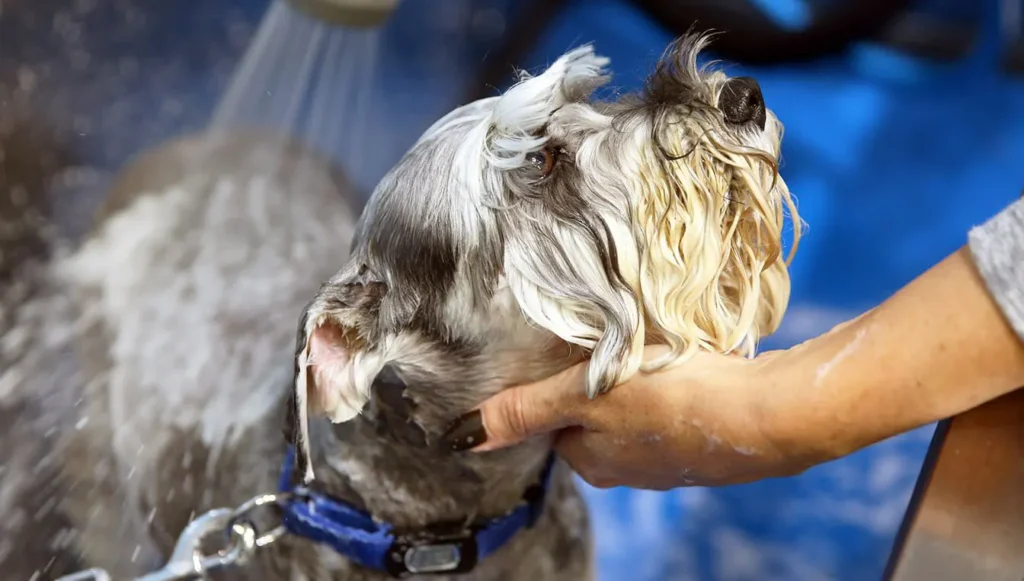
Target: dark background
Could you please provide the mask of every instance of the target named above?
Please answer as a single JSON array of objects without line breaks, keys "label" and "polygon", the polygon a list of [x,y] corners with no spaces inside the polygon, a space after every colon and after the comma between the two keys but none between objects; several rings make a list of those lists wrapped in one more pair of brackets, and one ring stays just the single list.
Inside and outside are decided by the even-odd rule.
[{"label": "dark background", "polygon": [[[810,228],[793,270],[793,303],[784,327],[767,348],[798,342],[872,306],[965,242],[966,231],[1009,203],[1024,187],[1024,84],[1006,69],[1009,51],[997,2],[913,2],[915,14],[931,16],[932,33],[859,42],[842,54],[783,67],[728,65],[731,74],[750,73],[760,80],[766,100],[786,126],[782,171]],[[265,0],[0,0],[0,187],[20,194],[56,217],[60,231],[73,238],[83,230],[111,175],[139,150],[203,127],[268,4]],[[932,428],[925,428],[793,478],[715,490],[696,489],[665,493],[587,490],[596,520],[602,579],[739,581],[866,580],[878,578],[916,476]],[[360,156],[338,152],[339,160],[365,193],[429,123],[465,98],[486,58],[532,3],[509,0],[405,0],[382,34],[365,134],[358,135]],[[591,42],[612,59],[618,86],[635,89],[673,34],[625,0],[574,0],[552,14],[525,14],[544,22],[520,66],[537,69],[578,43]],[[779,27],[801,28],[799,1],[757,0]]]}]

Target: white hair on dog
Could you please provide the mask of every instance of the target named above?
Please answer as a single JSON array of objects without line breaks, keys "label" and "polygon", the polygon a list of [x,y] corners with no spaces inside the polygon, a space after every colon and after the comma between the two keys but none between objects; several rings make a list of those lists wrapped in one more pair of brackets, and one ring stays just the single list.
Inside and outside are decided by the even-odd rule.
[{"label": "white hair on dog", "polygon": [[[586,391],[592,398],[637,373],[683,360],[699,349],[752,356],[759,339],[777,329],[790,298],[787,261],[781,259],[783,231],[788,214],[793,223],[793,252],[801,234],[796,208],[777,168],[783,127],[763,103],[757,81],[698,66],[697,56],[706,43],[705,37],[685,37],[669,48],[642,92],[611,103],[591,102],[592,92],[608,81],[607,60],[587,45],[568,52],[536,77],[522,72],[519,82],[501,95],[462,106],[434,123],[377,187],[361,218],[350,263],[326,284],[308,310],[300,331],[295,402],[299,442],[307,441],[306,405],[340,423],[357,416],[370,400],[373,380],[385,364],[425,337],[448,344],[482,341],[499,325],[514,329],[515,321],[494,319],[493,304],[509,292],[527,322],[590,352]],[[672,349],[666,357],[642,367],[643,347],[651,343],[667,343]]]},{"label": "white hair on dog", "polygon": [[[593,213],[588,220],[575,220],[583,215],[552,219],[543,206],[522,202],[514,197],[530,194],[524,189],[498,189],[499,194],[510,194],[512,206],[503,216],[508,236],[504,254],[505,275],[522,310],[531,320],[568,342],[593,351],[586,386],[591,396],[632,375],[639,366],[644,342],[644,321],[637,295],[638,255],[629,221],[632,213],[628,197],[618,188],[597,182],[588,187],[589,205]],[[554,115],[580,100],[607,80],[603,67],[608,60],[594,56],[589,46],[568,53],[563,59],[570,64],[560,67],[558,62],[539,77],[524,79],[499,101],[490,120],[489,143],[483,148],[503,162],[494,166],[506,170],[526,166],[526,154],[544,148],[552,139],[551,135],[536,136],[538,132],[550,124]],[[594,176],[599,181],[605,161],[598,148],[586,143],[577,153],[576,166],[596,169]],[[582,122],[599,131],[610,125],[610,118],[580,116]],[[615,249],[616,264],[608,265],[607,249]],[[515,115],[518,110],[529,111],[530,115]],[[551,252],[553,245],[563,252]]]},{"label": "white hair on dog", "polygon": [[[669,109],[653,128],[640,115],[624,118],[621,126],[613,128],[615,117],[591,111],[587,105],[559,111],[585,98],[608,79],[603,68],[609,60],[595,55],[588,45],[565,54],[540,76],[521,75],[522,80],[499,99],[461,147],[463,187],[478,194],[481,202],[506,211],[509,224],[504,273],[522,309],[530,319],[566,341],[593,350],[586,387],[591,397],[630,377],[639,367],[644,345],[653,339],[666,341],[674,351],[648,368],[656,368],[700,349],[753,355],[759,337],[777,329],[788,302],[789,283],[786,265],[778,260],[786,207],[795,219],[794,253],[801,225],[787,188],[776,188],[778,144],[782,126],[753,146],[732,143],[718,128],[717,118]],[[606,244],[616,249],[619,280],[609,279],[591,231],[571,221],[552,221],[509,199],[500,176],[483,165],[507,171],[524,167],[527,154],[544,147],[553,137],[540,133],[559,113],[603,138],[585,140],[576,152],[576,166],[587,169],[589,202],[599,212]],[[707,39],[698,37],[680,59],[663,61],[662,66],[682,67],[682,76],[719,86],[729,79],[722,72],[699,68],[696,58]],[[534,223],[540,223],[546,237],[565,251],[558,256],[538,243]],[[631,131],[635,137],[632,149],[607,147],[607,141]],[[625,188],[609,176],[632,178]],[[608,152],[633,154],[612,158]]]},{"label": "white hair on dog", "polygon": [[[788,303],[790,285],[787,264],[796,251],[802,226],[794,203],[776,168],[783,127],[769,113],[764,130],[739,129],[743,138],[737,141],[731,134],[737,130],[723,127],[720,114],[707,107],[697,107],[689,114],[668,108],[651,129],[634,117],[625,122],[637,125],[638,134],[651,130],[653,137],[640,145],[632,168],[623,174],[633,178],[635,225],[643,230],[637,240],[647,244],[641,266],[641,296],[653,331],[674,348],[668,359],[677,359],[698,349],[753,355],[759,338],[777,330]],[[704,86],[720,90],[729,80],[723,72],[698,68],[696,57],[706,41],[698,38],[691,49],[679,53],[686,58],[663,59],[661,67],[682,67],[682,73],[655,74],[654,80],[701,79]],[[786,261],[779,260],[786,209],[793,219],[793,244]],[[677,86],[648,87],[648,93],[679,91]]]}]

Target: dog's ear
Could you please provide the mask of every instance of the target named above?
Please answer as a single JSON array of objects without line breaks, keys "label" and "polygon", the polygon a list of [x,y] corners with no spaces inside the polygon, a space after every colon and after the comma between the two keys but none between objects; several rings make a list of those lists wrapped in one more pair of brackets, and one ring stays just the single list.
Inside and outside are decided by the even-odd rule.
[{"label": "dog's ear", "polygon": [[504,93],[496,102],[489,119],[485,150],[490,163],[497,168],[510,169],[522,166],[527,153],[537,150],[545,143],[544,129],[553,114],[564,105],[586,99],[596,89],[607,82],[609,78],[605,70],[610,59],[596,55],[591,46],[585,45],[569,52],[558,59],[539,76],[531,76],[524,72],[520,74],[520,81]]},{"label": "dog's ear", "polygon": [[298,470],[305,484],[313,480],[309,441],[309,416],[325,414],[335,423],[348,421],[360,413],[369,399],[370,383],[376,375],[374,356],[367,356],[366,344],[374,338],[371,322],[376,318],[374,313],[387,290],[383,283],[372,281],[327,282],[303,313],[297,333],[292,401],[289,421]]}]

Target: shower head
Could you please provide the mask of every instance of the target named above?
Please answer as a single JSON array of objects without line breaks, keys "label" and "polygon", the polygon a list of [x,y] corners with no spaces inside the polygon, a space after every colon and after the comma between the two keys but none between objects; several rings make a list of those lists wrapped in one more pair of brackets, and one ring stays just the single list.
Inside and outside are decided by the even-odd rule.
[{"label": "shower head", "polygon": [[329,24],[340,26],[363,28],[370,28],[382,25],[396,8],[399,0],[287,0],[291,5],[306,14]]}]

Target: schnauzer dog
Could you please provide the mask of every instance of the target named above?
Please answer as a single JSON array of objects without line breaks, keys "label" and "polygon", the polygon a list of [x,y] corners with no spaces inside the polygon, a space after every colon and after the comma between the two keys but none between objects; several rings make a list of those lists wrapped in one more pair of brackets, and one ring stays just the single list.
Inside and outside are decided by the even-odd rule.
[{"label": "schnauzer dog", "polygon": [[[801,223],[778,169],[782,125],[765,105],[757,81],[697,65],[706,38],[685,36],[668,49],[641,92],[601,103],[592,94],[608,80],[605,60],[587,46],[568,52],[538,76],[525,75],[504,94],[462,106],[436,122],[379,183],[353,230],[342,201],[316,189],[236,199],[178,187],[123,205],[59,270],[63,288],[74,288],[94,305],[83,404],[92,420],[63,438],[65,497],[58,503],[84,562],[129,577],[159,562],[191,515],[272,489],[282,490],[282,516],[289,534],[259,552],[239,575],[246,579],[379,579],[420,574],[462,579],[584,579],[593,577],[588,516],[569,469],[551,458],[548,437],[482,455],[457,453],[439,443],[449,421],[505,387],[545,377],[586,360],[588,395],[596,397],[633,375],[684,360],[699,349],[750,356],[760,338],[776,330],[788,303],[790,283],[782,249],[783,229],[792,222],[794,249]],[[641,362],[642,349],[649,343],[668,344],[672,353],[658,361]],[[289,313],[302,313],[296,344],[281,331]]]}]

